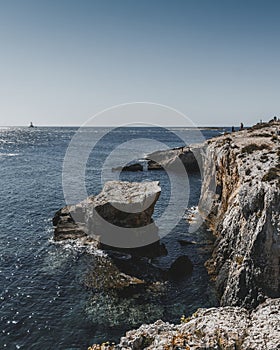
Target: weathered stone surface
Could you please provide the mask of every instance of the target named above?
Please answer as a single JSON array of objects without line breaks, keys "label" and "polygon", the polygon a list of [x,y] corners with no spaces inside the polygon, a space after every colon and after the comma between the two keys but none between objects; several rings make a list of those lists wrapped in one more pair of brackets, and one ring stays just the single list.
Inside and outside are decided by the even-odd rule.
[{"label": "weathered stone surface", "polygon": [[242,349],[253,350],[261,350],[266,349],[270,350],[279,349],[280,347],[280,299],[272,299],[267,301],[263,304],[257,307],[255,311],[251,315],[250,322],[250,326],[247,332],[248,335],[245,339]]},{"label": "weathered stone surface", "polygon": [[125,350],[156,349],[170,349],[211,350],[215,349],[228,350],[274,350],[279,349],[280,329],[280,299],[269,299],[254,311],[250,312],[243,308],[239,307],[225,307],[205,309],[199,309],[188,319],[182,319],[182,324],[176,325],[167,323],[160,320],[150,325],[143,325],[137,330],[128,331],[125,336],[121,338],[119,345],[104,344],[100,345],[93,345],[89,350],[106,350],[121,349]]},{"label": "weathered stone surface", "polygon": [[249,307],[254,307],[264,300],[264,296],[275,297],[280,297],[280,272],[279,268],[280,250],[280,188],[279,184],[280,172],[280,152],[279,143],[275,134],[275,130],[280,127],[280,123],[272,124],[261,129],[250,129],[223,136],[210,140],[204,159],[204,177],[199,208],[201,213],[206,219],[217,237],[214,252],[212,258],[207,264],[208,270],[215,277],[218,290],[221,296],[221,305],[235,305]]},{"label": "weathered stone surface", "polygon": [[148,161],[148,170],[157,170],[168,169],[174,171],[181,171],[179,164],[182,164],[185,169],[190,172],[196,172],[200,170],[201,162],[201,149],[202,145],[193,145],[189,147],[181,147],[168,150],[157,151],[147,155],[146,158]]},{"label": "weathered stone surface", "polygon": [[95,264],[91,270],[87,275],[84,282],[86,286],[95,290],[100,290],[105,291],[115,289],[121,289],[132,286],[140,285],[145,283],[144,281],[133,276],[124,273],[119,270],[111,259],[107,256],[101,256],[95,258]]},{"label": "weathered stone surface", "polygon": [[159,163],[153,160],[148,160],[148,164],[147,169],[150,170],[163,170],[163,166]]},{"label": "weathered stone surface", "polygon": [[[100,248],[108,252],[104,255],[95,257],[92,269],[87,275],[84,282],[87,287],[97,290],[123,289],[144,284],[144,279],[135,277],[134,260],[139,258],[143,270],[148,272],[148,283],[155,283],[152,277],[155,273],[155,268],[148,264],[148,259],[143,257],[157,256],[167,253],[164,245],[159,242],[158,230],[153,221],[152,216],[155,204],[161,192],[158,181],[138,183],[134,182],[109,181],[105,184],[101,193],[96,196],[92,196],[77,204],[64,207],[57,212],[53,218],[54,232],[54,240],[59,241],[69,239],[82,241],[82,243],[90,244],[95,248]],[[103,227],[106,223],[111,225],[105,227],[105,232],[111,234],[109,238],[125,245],[117,246],[105,244],[103,240]],[[116,228],[127,228],[125,236],[117,235],[123,233]],[[135,243],[143,242],[142,246],[134,247]],[[140,231],[134,231],[135,228],[144,228]],[[112,225],[114,230],[110,231]]]},{"label": "weathered stone surface", "polygon": [[[118,235],[117,227],[126,228],[131,228],[132,230],[128,232],[128,240],[133,236],[133,228],[148,227],[145,235],[154,235],[154,243],[157,237],[157,229],[153,224],[152,214],[154,210],[154,206],[160,194],[161,190],[158,182],[146,182],[138,183],[134,182],[110,181],[105,184],[101,193],[96,196],[92,196],[78,204],[64,207],[56,213],[53,219],[53,225],[55,226],[54,235],[54,240],[73,239],[84,237],[88,237],[99,242],[102,234],[103,225],[115,228]],[[145,236],[142,241],[145,243]],[[107,223],[115,225],[111,226]],[[105,228],[104,231],[108,232]]]},{"label": "weathered stone surface", "polygon": [[[279,136],[280,122],[273,122],[209,140],[206,152],[204,147],[200,148],[204,164],[204,177],[199,208],[201,215],[205,218],[217,237],[213,256],[206,266],[215,278],[223,306],[219,308],[200,309],[189,319],[183,319],[183,324],[175,325],[159,321],[151,325],[142,325],[139,329],[127,332],[118,345],[95,345],[88,349],[128,349],[183,349],[200,350],[204,349],[239,350],[273,350],[280,349],[280,297],[279,288],[280,230],[279,218],[280,206],[280,157]],[[165,158],[157,161],[161,165]],[[276,299],[266,299],[267,295]]]},{"label": "weathered stone surface", "polygon": [[57,241],[69,239],[76,239],[80,238],[87,237],[87,236],[84,223],[76,223],[73,219],[70,212],[70,206],[66,206],[55,213],[55,215],[53,219],[53,224],[55,227],[54,236],[54,240]]}]

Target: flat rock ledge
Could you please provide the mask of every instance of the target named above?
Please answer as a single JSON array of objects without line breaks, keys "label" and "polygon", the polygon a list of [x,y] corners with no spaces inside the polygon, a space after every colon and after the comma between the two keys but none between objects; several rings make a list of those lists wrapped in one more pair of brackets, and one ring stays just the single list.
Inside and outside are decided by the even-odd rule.
[{"label": "flat rock ledge", "polygon": [[204,350],[210,349],[231,350],[275,350],[280,348],[280,299],[268,299],[253,311],[249,311],[240,307],[224,307],[205,309],[199,309],[188,319],[182,318],[181,324],[177,325],[167,323],[160,320],[151,325],[142,325],[139,329],[128,331],[125,336],[121,338],[120,343],[117,345],[106,343],[93,345],[87,350],[132,350],[153,349],[164,350],[168,349]]}]

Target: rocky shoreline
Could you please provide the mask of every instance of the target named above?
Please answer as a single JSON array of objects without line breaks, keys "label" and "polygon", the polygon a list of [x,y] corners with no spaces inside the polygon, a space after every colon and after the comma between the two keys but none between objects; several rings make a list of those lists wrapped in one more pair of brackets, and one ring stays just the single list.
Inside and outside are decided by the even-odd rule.
[{"label": "rocky shoreline", "polygon": [[143,325],[137,330],[128,331],[125,336],[121,338],[119,345],[105,343],[91,346],[87,350],[123,350],[156,349],[161,350],[170,349],[203,350],[207,349],[236,350],[275,350],[279,349],[280,330],[279,320],[280,304],[280,299],[269,299],[251,312],[241,307],[226,307],[203,309],[199,309],[188,319],[182,318],[181,324],[177,325],[167,323],[160,320],[151,325]]},{"label": "rocky shoreline", "polygon": [[[183,318],[181,325],[174,325],[158,321],[154,324],[141,326],[138,330],[128,332],[121,340],[119,345],[104,344],[94,345],[88,349],[243,349],[262,349],[277,350],[280,345],[280,275],[279,271],[280,247],[280,228],[279,224],[280,204],[280,151],[279,136],[280,122],[274,121],[269,123],[257,125],[249,129],[221,136],[207,141],[201,148],[200,155],[204,166],[203,181],[199,209],[201,215],[217,237],[212,257],[206,265],[216,284],[221,300],[221,308],[200,309],[189,319]],[[165,164],[169,164],[168,154],[164,160]]]}]

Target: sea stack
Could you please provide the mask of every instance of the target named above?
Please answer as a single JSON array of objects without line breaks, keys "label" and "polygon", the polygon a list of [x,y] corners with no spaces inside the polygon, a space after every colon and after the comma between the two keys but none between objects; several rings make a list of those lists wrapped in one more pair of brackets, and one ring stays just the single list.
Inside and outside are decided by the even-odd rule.
[{"label": "sea stack", "polygon": [[153,221],[152,216],[155,204],[159,197],[161,190],[158,181],[148,182],[144,182],[108,181],[104,186],[102,191],[96,196],[91,196],[79,203],[74,205],[69,205],[59,210],[55,215],[53,219],[54,231],[54,241],[69,239],[87,238],[98,246],[114,246],[119,248],[140,247],[154,243],[159,239],[157,229]]}]

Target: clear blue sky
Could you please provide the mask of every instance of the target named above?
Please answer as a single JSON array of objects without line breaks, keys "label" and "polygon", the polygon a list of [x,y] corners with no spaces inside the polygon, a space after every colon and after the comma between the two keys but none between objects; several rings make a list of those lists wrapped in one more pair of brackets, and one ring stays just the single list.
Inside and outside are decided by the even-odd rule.
[{"label": "clear blue sky", "polygon": [[37,125],[79,125],[95,113],[112,105],[135,101],[148,101],[169,105],[183,112],[199,125],[237,125],[242,121],[247,125],[280,113],[280,1],[236,0],[192,0],[147,0],[40,0],[28,1],[0,0],[0,60],[0,125],[27,125],[31,120]]}]

